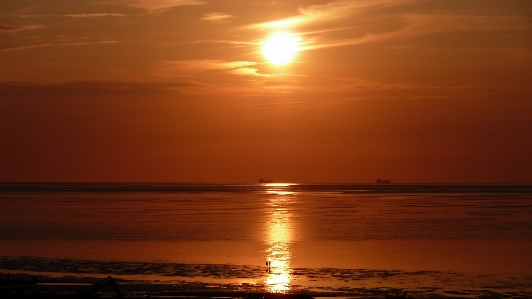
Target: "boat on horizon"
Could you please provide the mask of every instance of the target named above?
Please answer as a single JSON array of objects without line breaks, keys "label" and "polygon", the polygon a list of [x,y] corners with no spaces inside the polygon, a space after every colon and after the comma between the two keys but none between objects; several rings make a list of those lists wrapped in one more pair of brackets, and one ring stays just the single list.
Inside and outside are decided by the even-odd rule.
[{"label": "boat on horizon", "polygon": [[387,184],[391,183],[391,180],[381,180],[380,178],[378,179],[377,179],[376,183],[379,184]]}]

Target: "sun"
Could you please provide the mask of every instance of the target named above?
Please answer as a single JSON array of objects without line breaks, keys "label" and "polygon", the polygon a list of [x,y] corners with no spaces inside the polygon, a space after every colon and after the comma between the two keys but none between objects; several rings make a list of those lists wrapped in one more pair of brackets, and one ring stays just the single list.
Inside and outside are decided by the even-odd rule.
[{"label": "sun", "polygon": [[268,60],[272,63],[278,65],[282,65],[287,63],[291,61],[295,56],[298,51],[298,43],[299,41],[297,37],[291,34],[285,33],[276,33],[269,37],[265,42],[262,49],[263,53]]}]

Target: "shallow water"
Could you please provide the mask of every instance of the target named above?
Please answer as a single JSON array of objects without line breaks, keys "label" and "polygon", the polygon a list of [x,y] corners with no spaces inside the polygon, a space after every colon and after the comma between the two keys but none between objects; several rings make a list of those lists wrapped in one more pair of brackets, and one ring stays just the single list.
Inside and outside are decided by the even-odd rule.
[{"label": "shallow water", "polygon": [[[132,290],[231,290],[289,292],[309,291],[320,292],[344,292],[350,294],[380,294],[391,289],[402,289],[419,294],[475,297],[490,295],[517,297],[532,294],[532,186],[522,185],[341,185],[264,185],[82,184],[5,184],[0,186],[0,272],[39,274],[54,278],[69,276],[80,280],[111,275],[122,279],[121,284]],[[265,261],[272,262],[268,270]]]}]

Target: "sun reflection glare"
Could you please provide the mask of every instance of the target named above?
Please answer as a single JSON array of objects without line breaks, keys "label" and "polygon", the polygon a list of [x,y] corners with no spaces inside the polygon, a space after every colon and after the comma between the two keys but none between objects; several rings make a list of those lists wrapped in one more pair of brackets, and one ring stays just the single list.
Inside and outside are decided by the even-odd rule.
[{"label": "sun reflection glare", "polygon": [[293,191],[289,191],[284,187],[289,187],[293,185],[294,184],[288,183],[264,183],[263,186],[267,187],[266,193],[280,195],[289,195],[294,193]]},{"label": "sun reflection glare", "polygon": [[267,286],[270,292],[277,293],[284,293],[290,290],[291,275],[290,270],[290,251],[289,244],[292,238],[292,228],[289,220],[290,216],[289,212],[282,204],[283,198],[281,197],[271,198],[270,209],[271,207],[271,218],[268,224],[268,238],[267,259],[270,263],[266,280]]},{"label": "sun reflection glare", "polygon": [[271,187],[286,187],[292,185],[289,183],[265,183],[264,186]]},{"label": "sun reflection glare", "polygon": [[272,190],[268,190],[265,192],[269,194],[282,195],[290,195],[294,193],[290,191],[288,191]]}]

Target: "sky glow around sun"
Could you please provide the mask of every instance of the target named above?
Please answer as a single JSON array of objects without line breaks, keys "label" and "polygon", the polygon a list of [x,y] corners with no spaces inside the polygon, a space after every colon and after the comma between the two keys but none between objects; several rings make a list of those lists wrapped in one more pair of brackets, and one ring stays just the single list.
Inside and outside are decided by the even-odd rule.
[{"label": "sky glow around sun", "polygon": [[[374,182],[378,177],[404,183],[532,182],[532,46],[531,0],[478,0],[462,1],[390,0],[368,1],[339,0],[319,1],[297,0],[286,1],[124,0],[86,1],[58,0],[0,1],[0,181],[192,182],[255,183],[262,176],[278,182]],[[286,195],[282,186],[271,186],[270,194]]]},{"label": "sky glow around sun", "polygon": [[283,65],[291,61],[295,56],[299,50],[298,45],[298,38],[292,34],[284,33],[276,33],[269,37],[265,42],[263,46],[263,52],[266,58],[272,63],[278,65]]}]

